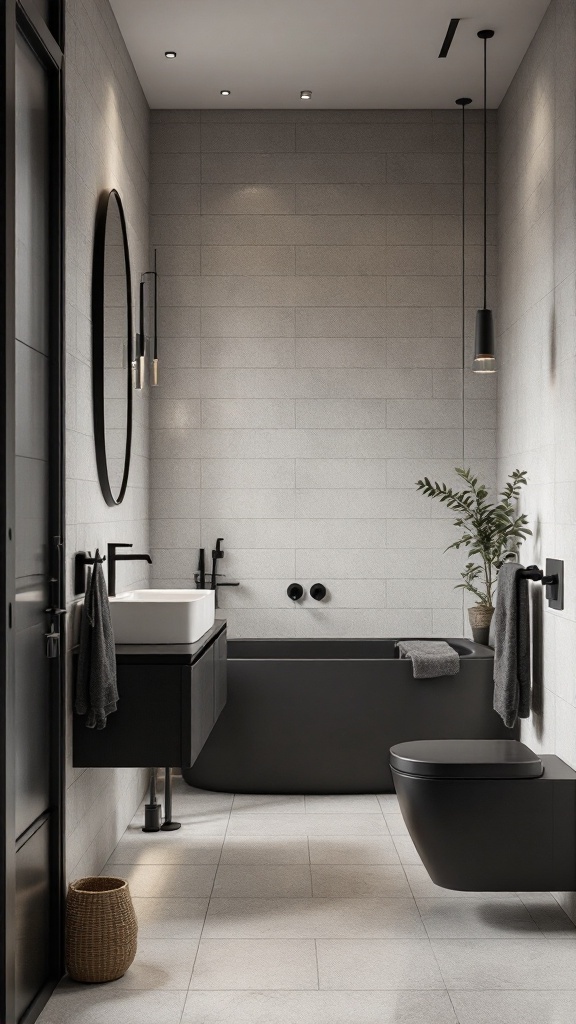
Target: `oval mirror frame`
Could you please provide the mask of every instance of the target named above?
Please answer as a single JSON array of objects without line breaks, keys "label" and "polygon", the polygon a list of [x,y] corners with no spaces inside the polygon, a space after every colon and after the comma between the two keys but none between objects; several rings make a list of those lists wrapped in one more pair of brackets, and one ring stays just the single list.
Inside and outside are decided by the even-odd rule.
[{"label": "oval mirror frame", "polygon": [[[94,433],[97,468],[100,487],[107,505],[111,507],[119,505],[124,499],[128,482],[131,455],[133,398],[132,393],[133,326],[132,293],[129,250],[126,221],[121,198],[116,188],[102,193],[98,201],[95,226],[92,277],[92,369]],[[106,228],[109,205],[112,199],[116,202],[121,226],[126,286],[127,362],[126,377],[127,401],[126,440],[122,481],[117,498],[113,494],[109,475],[106,446],[105,385],[105,284]]]}]

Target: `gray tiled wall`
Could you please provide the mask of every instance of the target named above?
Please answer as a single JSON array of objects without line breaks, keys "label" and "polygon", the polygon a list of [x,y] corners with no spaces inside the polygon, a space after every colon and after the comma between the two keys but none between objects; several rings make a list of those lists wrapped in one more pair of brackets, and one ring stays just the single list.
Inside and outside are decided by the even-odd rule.
[{"label": "gray tiled wall", "polygon": [[[152,401],[151,526],[154,586],[186,586],[192,581],[200,544],[211,550],[218,535],[225,537],[224,572],[241,580],[241,588],[220,593],[232,636],[279,636],[423,634],[460,635],[464,627],[461,592],[452,589],[462,559],[442,552],[453,536],[443,511],[416,493],[413,482],[423,473],[449,479],[455,465],[472,464],[492,483],[495,475],[495,382],[465,373],[464,437],[461,368],[460,125],[458,111],[298,111],[153,111],[151,138],[151,244],[157,246],[160,281],[161,384]],[[482,169],[479,111],[471,112],[468,136],[467,303],[474,308],[481,301]],[[295,608],[285,594],[290,581],[325,582],[331,598],[321,606],[309,598]],[[495,118],[490,113],[490,270],[495,267]]]},{"label": "gray tiled wall", "polygon": [[[76,640],[75,603],[73,599],[72,572],[74,551],[101,549],[110,541],[133,542],[138,550],[148,550],[148,404],[146,396],[135,394],[132,468],[126,498],[119,507],[111,509],[103,502],[97,477],[92,422],[91,373],[91,274],[94,221],[98,195],[102,189],[116,187],[120,191],[127,217],[133,280],[137,281],[148,260],[148,218],[149,110],[117,25],[107,0],[72,0],[66,11],[66,382],[66,515],[67,589],[70,647]],[[98,873],[134,813],[143,792],[145,778],[142,769],[85,770],[72,768],[71,729],[73,690],[73,663],[68,653],[67,794],[66,799],[67,873],[69,878]],[[119,586],[147,585],[142,562],[119,565]]]},{"label": "gray tiled wall", "polygon": [[574,330],[576,313],[576,204],[574,190],[574,162],[576,158],[576,120],[573,97],[576,80],[576,15],[574,5],[553,0],[505,98],[501,111],[500,288],[501,292],[499,409],[501,429],[499,447],[501,477],[517,464],[528,470],[529,483],[524,504],[535,533],[525,554],[540,562],[547,557],[564,558],[566,577],[564,612],[554,612],[544,607],[541,647],[542,669],[535,716],[525,729],[527,741],[547,751],[554,751],[576,768],[576,687],[573,682],[576,653],[576,605],[573,594],[576,577],[576,445],[573,438],[576,421],[576,355]]},{"label": "gray tiled wall", "polygon": [[[500,112],[500,211],[499,464],[500,479],[517,465],[528,470],[529,484],[523,504],[535,534],[526,546],[525,559],[543,564],[546,557],[561,558],[565,564],[565,609],[561,612],[550,611],[535,587],[535,622],[542,623],[535,634],[533,714],[523,725],[523,738],[534,749],[557,754],[576,769],[576,690],[574,670],[576,659],[576,382],[576,204],[574,184],[576,153],[576,118],[574,100],[576,84],[576,9],[573,3],[553,0],[504,100]],[[576,897],[565,893],[559,898],[576,921]]]}]

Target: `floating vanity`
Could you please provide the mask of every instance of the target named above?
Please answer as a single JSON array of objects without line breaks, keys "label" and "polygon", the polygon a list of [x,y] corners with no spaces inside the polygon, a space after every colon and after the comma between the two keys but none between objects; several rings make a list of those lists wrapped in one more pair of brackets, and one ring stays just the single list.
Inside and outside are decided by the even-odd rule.
[{"label": "floating vanity", "polygon": [[171,765],[189,767],[193,765],[226,703],[227,695],[227,645],[225,620],[215,620],[205,633],[194,643],[116,644],[119,701],[117,711],[109,716],[105,730],[87,729],[84,717],[74,715],[73,736],[73,762],[75,767],[137,767]]}]

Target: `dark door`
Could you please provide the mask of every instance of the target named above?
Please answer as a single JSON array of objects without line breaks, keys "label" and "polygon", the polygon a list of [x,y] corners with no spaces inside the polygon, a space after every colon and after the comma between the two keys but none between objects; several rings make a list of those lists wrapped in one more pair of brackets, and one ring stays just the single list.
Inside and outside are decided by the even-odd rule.
[{"label": "dark door", "polygon": [[7,886],[14,885],[13,928],[5,947],[12,974],[6,978],[5,1021],[34,1019],[61,969],[62,855],[62,700],[62,544],[62,479],[60,243],[61,229],[60,216],[60,65],[57,46],[47,47],[51,36],[41,7],[28,2],[15,8],[13,79],[14,244],[13,259],[14,320],[13,345],[13,427],[12,494],[7,496],[8,539],[13,545],[11,572],[13,599],[9,608],[12,656],[5,684],[13,696],[5,727],[12,730],[12,743],[6,746],[6,788],[12,792],[6,808]]}]

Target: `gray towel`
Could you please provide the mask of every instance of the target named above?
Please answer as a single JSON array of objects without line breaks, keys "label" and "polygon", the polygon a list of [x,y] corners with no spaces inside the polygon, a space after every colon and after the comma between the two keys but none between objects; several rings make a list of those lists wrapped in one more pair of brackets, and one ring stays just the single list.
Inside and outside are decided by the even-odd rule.
[{"label": "gray towel", "polygon": [[494,618],[494,707],[508,728],[513,728],[518,717],[527,718],[530,713],[530,637],[528,583],[520,574],[523,566],[516,562],[507,562],[499,570],[496,606]]},{"label": "gray towel", "polygon": [[87,716],[86,723],[87,728],[105,729],[107,716],[116,709],[118,699],[114,634],[112,628],[106,584],[98,550],[96,552],[94,565],[88,581],[82,616],[75,705],[76,713]]},{"label": "gray towel", "polygon": [[460,659],[458,654],[446,641],[438,640],[428,641],[424,640],[398,641],[397,646],[400,652],[400,657],[412,658],[414,678],[434,678],[458,674],[460,667]]}]

